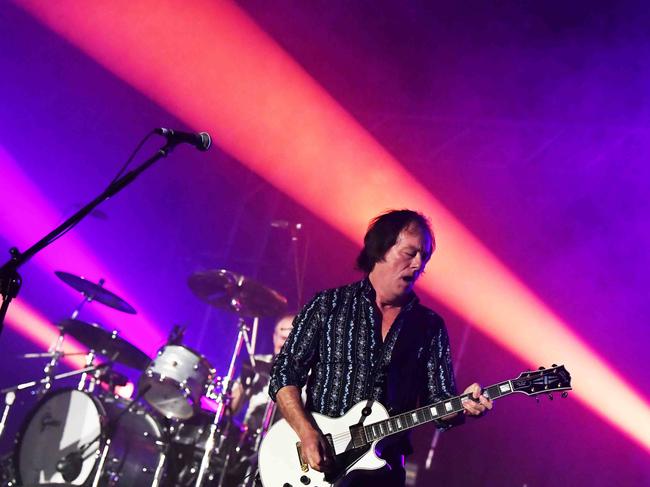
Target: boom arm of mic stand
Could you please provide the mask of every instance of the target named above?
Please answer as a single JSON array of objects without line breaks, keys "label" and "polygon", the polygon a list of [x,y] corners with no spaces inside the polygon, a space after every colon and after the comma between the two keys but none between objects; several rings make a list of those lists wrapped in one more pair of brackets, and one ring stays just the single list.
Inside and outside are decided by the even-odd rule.
[{"label": "boom arm of mic stand", "polygon": [[117,193],[129,184],[144,171],[160,159],[166,157],[178,143],[173,141],[167,143],[152,156],[139,166],[112,183],[98,196],[35,244],[21,254],[15,247],[10,250],[11,258],[5,264],[0,267],[0,295],[2,295],[2,304],[0,308],[0,335],[2,332],[4,321],[11,300],[18,295],[22,282],[18,269],[40,251],[49,245],[53,240],[78,223],[101,203]]}]

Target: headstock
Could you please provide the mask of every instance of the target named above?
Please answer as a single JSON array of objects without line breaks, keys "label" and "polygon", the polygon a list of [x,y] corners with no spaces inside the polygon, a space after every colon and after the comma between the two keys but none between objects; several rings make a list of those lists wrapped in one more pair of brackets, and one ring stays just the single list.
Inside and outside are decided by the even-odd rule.
[{"label": "headstock", "polygon": [[[552,367],[547,369],[543,367],[536,371],[529,371],[523,372],[515,379],[511,380],[513,392],[520,392],[530,396],[546,393],[550,393],[558,391],[566,391],[571,390],[571,377],[569,373],[563,365],[556,365],[554,363]],[[566,398],[567,392],[563,392],[562,396]],[[548,396],[552,399],[552,395]]]}]

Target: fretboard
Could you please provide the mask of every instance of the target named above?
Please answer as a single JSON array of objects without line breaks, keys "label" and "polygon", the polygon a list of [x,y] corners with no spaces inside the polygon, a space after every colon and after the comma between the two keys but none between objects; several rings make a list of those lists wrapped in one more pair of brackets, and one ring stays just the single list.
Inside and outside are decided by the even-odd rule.
[{"label": "fretboard", "polygon": [[[378,440],[385,437],[420,425],[426,423],[437,420],[453,414],[463,411],[463,400],[470,400],[471,394],[464,394],[401,414],[389,418],[363,427],[365,438],[368,443]],[[488,387],[483,390],[483,395],[488,398],[493,400],[510,394],[513,392],[511,380],[509,380]]]}]

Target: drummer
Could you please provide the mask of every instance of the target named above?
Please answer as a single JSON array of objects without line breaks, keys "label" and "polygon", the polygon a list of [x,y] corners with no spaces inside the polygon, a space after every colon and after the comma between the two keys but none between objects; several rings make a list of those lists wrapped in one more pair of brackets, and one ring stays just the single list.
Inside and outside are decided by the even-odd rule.
[{"label": "drummer", "polygon": [[248,401],[248,406],[245,414],[244,423],[251,432],[255,432],[261,428],[266,408],[270,401],[268,393],[269,376],[273,358],[279,353],[293,327],[294,314],[285,314],[276,323],[273,335],[273,354],[262,354],[254,356],[256,364],[254,370],[248,363],[244,366],[240,378],[233,384],[232,397],[230,408],[233,415],[238,413]]}]

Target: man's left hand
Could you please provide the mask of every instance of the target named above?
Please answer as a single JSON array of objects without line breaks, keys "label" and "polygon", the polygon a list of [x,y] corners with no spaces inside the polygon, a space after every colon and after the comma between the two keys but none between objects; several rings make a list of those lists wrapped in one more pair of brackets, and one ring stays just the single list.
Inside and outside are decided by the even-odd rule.
[{"label": "man's left hand", "polygon": [[482,395],[482,387],[477,383],[473,383],[464,390],[464,394],[471,394],[475,400],[468,399],[463,402],[464,412],[466,415],[477,416],[484,414],[487,410],[491,410],[493,406],[493,401]]}]

